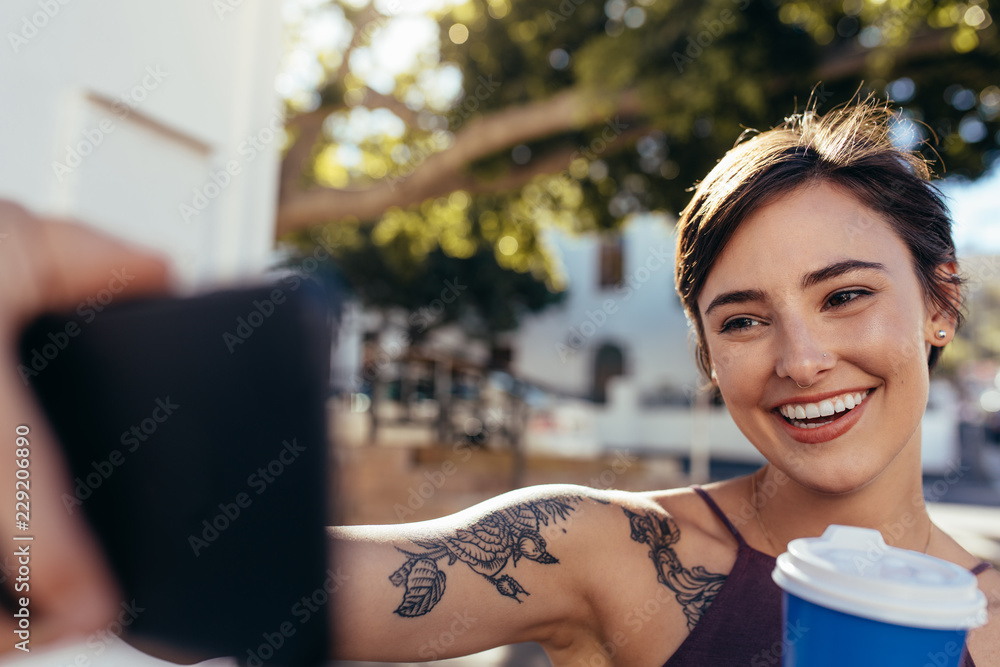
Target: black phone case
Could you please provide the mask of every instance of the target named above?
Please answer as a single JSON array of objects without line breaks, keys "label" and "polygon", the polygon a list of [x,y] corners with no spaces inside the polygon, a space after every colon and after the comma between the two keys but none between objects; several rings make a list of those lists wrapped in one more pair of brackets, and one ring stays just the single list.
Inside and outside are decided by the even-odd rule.
[{"label": "black phone case", "polygon": [[180,299],[145,300],[111,305],[99,312],[82,306],[69,316],[44,316],[23,332],[20,374],[35,391],[66,453],[75,488],[62,498],[68,512],[83,512],[98,535],[132,609],[126,637],[173,646],[199,659],[233,655],[245,665],[317,665],[328,655],[330,623],[326,601],[340,580],[327,561],[326,517],[327,439],[325,404],[329,375],[329,330],[325,292],[299,276],[290,276],[275,284]]}]

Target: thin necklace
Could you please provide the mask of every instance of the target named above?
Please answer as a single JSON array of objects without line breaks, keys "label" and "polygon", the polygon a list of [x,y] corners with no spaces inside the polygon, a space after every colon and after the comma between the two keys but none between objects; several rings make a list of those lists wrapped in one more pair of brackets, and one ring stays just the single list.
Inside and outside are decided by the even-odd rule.
[{"label": "thin necklace", "polygon": [[[776,552],[780,551],[776,547],[769,533],[763,523],[758,502],[759,497],[757,491],[757,474],[756,472],[751,475],[751,504],[754,509],[755,518],[760,529],[772,550]],[[928,554],[931,540],[934,530],[934,525],[932,521],[929,521],[929,527],[928,534],[923,551],[924,554]]]},{"label": "thin necklace", "polygon": [[758,525],[762,533],[770,546],[773,553],[781,552],[776,547],[761,519],[760,508],[758,504],[759,497],[757,491],[757,474],[756,472],[751,475],[751,503],[754,509],[755,517]]}]

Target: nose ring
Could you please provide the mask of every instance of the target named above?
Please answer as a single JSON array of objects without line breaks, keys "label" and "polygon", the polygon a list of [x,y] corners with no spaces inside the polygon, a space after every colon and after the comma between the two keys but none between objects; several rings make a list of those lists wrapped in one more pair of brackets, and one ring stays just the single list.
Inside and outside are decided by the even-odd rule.
[{"label": "nose ring", "polygon": [[[809,385],[804,385],[804,386],[795,381],[795,385],[796,384],[798,388],[803,389],[811,387],[813,383],[807,384]],[[829,355],[827,353],[823,353],[821,357],[825,358]]]}]

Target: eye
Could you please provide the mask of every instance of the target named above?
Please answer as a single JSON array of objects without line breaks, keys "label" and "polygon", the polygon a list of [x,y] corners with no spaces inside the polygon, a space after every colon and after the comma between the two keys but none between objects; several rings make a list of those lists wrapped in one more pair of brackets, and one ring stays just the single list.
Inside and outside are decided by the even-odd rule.
[{"label": "eye", "polygon": [[827,303],[834,308],[839,307],[863,297],[871,295],[871,291],[863,289],[851,289],[837,292],[830,296]]},{"label": "eye", "polygon": [[720,328],[718,333],[745,331],[752,327],[761,325],[761,322],[752,318],[745,316],[739,316],[727,320]]}]

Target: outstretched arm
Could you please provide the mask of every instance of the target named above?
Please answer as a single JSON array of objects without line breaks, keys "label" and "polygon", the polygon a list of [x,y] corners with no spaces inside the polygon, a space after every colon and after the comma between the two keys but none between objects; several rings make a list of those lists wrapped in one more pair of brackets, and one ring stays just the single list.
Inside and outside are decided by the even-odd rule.
[{"label": "outstretched arm", "polygon": [[546,642],[591,622],[594,615],[588,602],[589,554],[596,548],[594,528],[616,513],[620,523],[622,510],[610,507],[605,494],[585,487],[561,485],[530,488],[509,493],[458,514],[433,521],[397,526],[373,526],[331,529],[334,566],[341,576],[341,586],[334,595],[333,617],[336,658],[377,660],[428,660],[467,654],[505,644],[526,641]]}]

